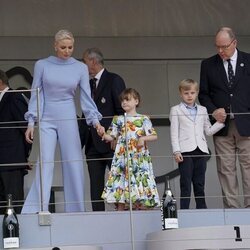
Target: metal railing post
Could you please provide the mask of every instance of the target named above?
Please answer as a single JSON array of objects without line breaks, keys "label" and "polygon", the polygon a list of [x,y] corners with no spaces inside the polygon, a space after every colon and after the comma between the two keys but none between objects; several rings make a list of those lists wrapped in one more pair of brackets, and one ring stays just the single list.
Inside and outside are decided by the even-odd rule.
[{"label": "metal railing post", "polygon": [[128,181],[129,195],[130,213],[130,222],[131,234],[132,250],[136,249],[135,248],[134,243],[134,235],[133,218],[133,206],[131,196],[131,181],[129,159],[130,156],[129,155],[128,141],[127,132],[127,115],[128,114],[124,113],[124,119],[125,129],[125,133],[126,151],[126,158],[127,164],[125,164],[125,176],[126,174],[126,168],[127,166],[128,176]]}]

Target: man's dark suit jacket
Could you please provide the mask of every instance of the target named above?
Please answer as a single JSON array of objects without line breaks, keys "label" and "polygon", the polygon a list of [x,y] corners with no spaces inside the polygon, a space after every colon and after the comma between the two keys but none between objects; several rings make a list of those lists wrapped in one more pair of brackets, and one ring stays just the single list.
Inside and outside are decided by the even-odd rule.
[{"label": "man's dark suit jacket", "polygon": [[[230,105],[233,113],[234,113],[235,121],[238,131],[241,136],[250,136],[250,115],[248,114],[250,111],[250,54],[244,52],[238,51],[238,56],[237,60],[235,78],[235,82],[230,90],[227,84],[227,75],[223,63],[223,61],[218,54],[202,61],[201,65],[200,84],[199,100],[201,105],[205,106],[207,109],[209,114],[212,114],[215,109],[220,108],[224,108],[227,114],[231,113],[230,112]],[[226,121],[225,127],[216,134],[217,135],[223,136],[227,135],[229,123],[229,114]]]},{"label": "man's dark suit jacket", "polygon": [[[19,163],[26,163],[29,153],[31,147],[25,140],[24,134],[26,129],[27,123],[1,123],[3,122],[7,122],[24,121],[24,115],[27,111],[28,105],[23,97],[21,93],[6,92],[0,102],[0,164]],[[0,171],[3,170],[11,170],[23,168],[27,168],[27,164],[19,166],[19,165],[8,166],[4,167],[4,166],[0,167]],[[3,128],[5,127],[12,127],[10,128]],[[22,127],[24,128],[17,128]]]},{"label": "man's dark suit jacket", "polygon": [[[123,79],[118,75],[114,73],[109,72],[105,69],[99,81],[96,92],[95,97],[95,102],[99,112],[102,114],[103,118],[100,123],[107,131],[111,123],[112,119],[114,115],[120,115],[124,113],[120,103],[119,96],[121,92],[125,89],[125,84]],[[89,133],[91,133],[94,146],[96,150],[100,153],[106,153],[110,151],[110,144],[103,142],[96,132],[96,129],[87,125],[84,119],[80,124],[80,135],[81,139],[82,147],[85,146],[85,152],[89,151],[88,150],[88,146],[87,141],[88,141]]]}]

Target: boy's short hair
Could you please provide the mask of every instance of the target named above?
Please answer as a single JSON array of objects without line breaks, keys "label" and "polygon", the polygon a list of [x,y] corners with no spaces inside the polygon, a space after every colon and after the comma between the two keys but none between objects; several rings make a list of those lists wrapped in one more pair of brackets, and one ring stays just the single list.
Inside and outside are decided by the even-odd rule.
[{"label": "boy's short hair", "polygon": [[193,85],[198,92],[199,90],[199,86],[197,82],[195,80],[191,79],[185,79],[183,80],[179,83],[179,91],[181,92],[182,90],[187,91],[185,90],[190,90]]}]

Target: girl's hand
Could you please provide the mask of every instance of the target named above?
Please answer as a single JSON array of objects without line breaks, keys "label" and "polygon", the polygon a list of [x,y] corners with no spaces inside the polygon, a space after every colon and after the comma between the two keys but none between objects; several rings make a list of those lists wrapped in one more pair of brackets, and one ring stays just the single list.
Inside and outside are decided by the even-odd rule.
[{"label": "girl's hand", "polygon": [[116,138],[115,140],[111,141],[110,144],[112,150],[115,150],[117,142]]},{"label": "girl's hand", "polygon": [[138,140],[137,147],[138,150],[142,148],[145,144],[145,142],[143,138],[144,137],[140,137]]},{"label": "girl's hand", "polygon": [[175,161],[178,163],[183,162],[183,157],[181,153],[180,152],[176,152],[174,155]]},{"label": "girl's hand", "polygon": [[116,139],[115,138],[105,132],[105,129],[104,132],[102,136],[100,137],[102,137],[102,141],[105,141],[107,143],[112,142]]},{"label": "girl's hand", "polygon": [[102,136],[101,135],[102,141],[106,141],[107,142],[105,139],[106,135],[105,130]]},{"label": "girl's hand", "polygon": [[28,127],[25,133],[25,138],[28,143],[32,144],[33,143],[34,131],[34,127],[32,126],[28,126]]}]

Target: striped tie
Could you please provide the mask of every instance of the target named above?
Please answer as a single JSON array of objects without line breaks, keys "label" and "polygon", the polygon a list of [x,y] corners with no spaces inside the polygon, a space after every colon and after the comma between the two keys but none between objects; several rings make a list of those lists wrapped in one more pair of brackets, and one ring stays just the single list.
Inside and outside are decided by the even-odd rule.
[{"label": "striped tie", "polygon": [[229,88],[231,88],[235,81],[235,78],[232,65],[231,62],[231,60],[229,59],[227,60],[228,64],[228,84]]}]

